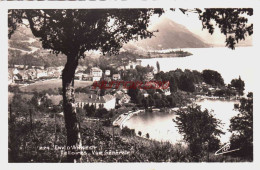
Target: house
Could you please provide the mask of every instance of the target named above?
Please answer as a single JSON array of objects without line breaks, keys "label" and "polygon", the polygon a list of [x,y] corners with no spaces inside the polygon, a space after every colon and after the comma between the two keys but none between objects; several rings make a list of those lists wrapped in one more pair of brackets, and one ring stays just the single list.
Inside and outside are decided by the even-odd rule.
[{"label": "house", "polygon": [[128,65],[124,68],[128,69],[135,69],[137,65],[141,66],[141,60],[137,60],[135,61],[129,61]]},{"label": "house", "polygon": [[44,66],[34,66],[35,69],[39,69],[44,70]]},{"label": "house", "polygon": [[102,70],[101,69],[97,67],[94,67],[90,69],[90,74],[93,78],[92,77],[92,81],[100,81],[100,80],[102,76]]},{"label": "house", "polygon": [[20,81],[22,81],[22,77],[19,73],[18,75],[19,71],[17,68],[12,69],[14,68],[8,68],[8,82],[12,83]]},{"label": "house", "polygon": [[47,71],[47,70],[36,69],[37,77],[38,78],[47,77],[48,76]]},{"label": "house", "polygon": [[83,72],[87,69],[87,66],[79,66],[81,65],[77,66],[76,73]]},{"label": "house", "polygon": [[55,67],[48,67],[47,70],[47,75],[48,77],[59,78],[62,73],[63,72],[59,69]]},{"label": "house", "polygon": [[166,90],[165,88],[163,92],[164,92],[164,96],[165,94],[166,96],[171,95],[170,88],[169,86]]},{"label": "house", "polygon": [[100,108],[104,108],[108,110],[115,109],[116,99],[115,97],[111,95],[107,95],[101,96],[94,94],[76,93],[75,96],[75,102],[77,106],[78,107],[82,108],[86,105],[94,105],[96,109]]},{"label": "house", "polygon": [[164,95],[167,95],[165,96],[170,95],[171,95],[170,88],[170,82],[168,81],[161,86],[161,90],[163,91]]},{"label": "house", "polygon": [[13,70],[13,74],[18,74],[19,72],[17,68],[16,68]]},{"label": "house", "polygon": [[143,94],[144,97],[148,97],[149,95],[147,92]]},{"label": "house", "polygon": [[211,87],[207,89],[212,93],[210,94],[214,94],[216,92],[216,88]]},{"label": "house", "polygon": [[98,77],[101,77],[102,75],[102,70],[101,69],[97,67],[94,67],[90,69],[90,75]]},{"label": "house", "polygon": [[29,77],[27,73],[26,74],[26,70],[19,70],[19,73],[17,74],[15,74],[14,79],[20,81],[24,81],[29,79]]},{"label": "house", "polygon": [[113,74],[112,79],[115,80],[120,80],[121,78],[120,74]]},{"label": "house", "polygon": [[16,83],[22,82],[23,80],[23,79],[22,75],[18,73],[19,74],[15,74],[13,77],[13,81]]},{"label": "house", "polygon": [[25,74],[27,74],[29,80],[33,80],[37,78],[37,74],[36,70],[32,68],[33,69],[29,69],[25,71]]},{"label": "house", "polygon": [[83,76],[83,73],[79,73],[81,72],[77,73],[76,73],[74,77],[75,80],[82,80]]},{"label": "house", "polygon": [[54,73],[56,70],[57,69],[53,67],[49,67],[45,70],[47,70],[47,75],[50,77],[52,77]]},{"label": "house", "polygon": [[25,65],[14,65],[15,68],[20,69],[24,69],[25,67]]},{"label": "house", "polygon": [[62,74],[59,70],[55,70],[55,71],[52,76],[52,77],[57,78],[59,78]]},{"label": "house", "polygon": [[64,66],[60,66],[55,68],[60,72],[62,72],[62,71],[64,68]]},{"label": "house", "polygon": [[93,81],[93,76],[92,76],[88,74],[82,74],[82,80],[87,81]]},{"label": "house", "polygon": [[110,76],[111,73],[110,70],[105,70],[105,74],[106,76]]},{"label": "house", "polygon": [[122,91],[117,91],[114,95],[116,98],[116,103],[119,104],[129,103],[131,99],[131,97],[127,94],[126,94]]},{"label": "house", "polygon": [[161,93],[167,96],[170,95],[171,95],[170,88],[169,84],[170,86],[170,84],[169,81],[166,82],[160,85],[156,83],[158,85],[155,87],[157,92]]},{"label": "house", "polygon": [[167,96],[170,95],[171,95],[170,88],[169,86],[167,89],[156,89],[156,91],[163,94]]},{"label": "house", "polygon": [[107,94],[107,95],[100,97],[104,99],[103,100],[102,102],[104,102],[103,107],[107,109],[108,110],[115,109],[116,99],[114,96]]},{"label": "house", "polygon": [[16,68],[14,69],[9,69],[8,71],[9,75],[9,79],[10,83],[11,81],[16,83],[21,82],[25,80],[28,80],[28,76],[25,75],[25,70],[19,70]]},{"label": "house", "polygon": [[19,70],[16,68],[15,69],[9,68],[8,71],[8,80],[10,83],[15,82],[19,82],[27,80],[33,80],[37,78],[37,74],[35,69]]}]

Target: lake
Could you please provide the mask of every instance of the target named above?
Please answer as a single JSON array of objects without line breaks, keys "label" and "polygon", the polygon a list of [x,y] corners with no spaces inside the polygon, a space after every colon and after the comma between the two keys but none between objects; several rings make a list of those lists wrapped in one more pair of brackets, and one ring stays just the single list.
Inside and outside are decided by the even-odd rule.
[{"label": "lake", "polygon": [[190,48],[182,49],[183,51],[187,51],[192,53],[193,55],[186,57],[165,58],[161,58],[143,59],[141,65],[144,66],[150,65],[156,68],[156,62],[158,61],[160,65],[160,70],[166,72],[179,68],[183,70],[185,69],[196,70],[201,71],[205,69],[209,69],[217,71],[221,74],[226,84],[230,83],[231,80],[240,76],[241,76],[241,79],[245,81],[245,92],[253,91],[254,87],[254,73],[256,66],[257,60],[256,53],[254,53],[253,47],[237,47],[234,51],[228,48],[222,47],[220,48]]},{"label": "lake", "polygon": [[[145,113],[134,116],[123,125],[135,130],[136,134],[138,134],[138,131],[141,131],[144,138],[146,134],[149,133],[151,139],[164,142],[168,141],[174,144],[178,142],[182,142],[182,135],[179,134],[178,129],[175,124],[172,120],[176,114],[173,113],[152,112],[154,113]],[[225,143],[228,142],[231,135],[228,131],[230,123],[230,118],[237,115],[237,111],[233,110],[234,104],[238,102],[232,101],[205,100],[195,103],[201,105],[202,111],[206,108],[211,111],[215,118],[220,119],[222,124],[223,122],[222,129],[226,134],[220,136],[221,143]]]},{"label": "lake", "polygon": [[[193,55],[186,57],[142,59],[142,66],[147,66],[148,64],[156,68],[156,62],[159,62],[161,71],[167,72],[179,68],[183,70],[186,69],[201,71],[205,69],[209,69],[217,71],[221,74],[226,84],[230,83],[231,80],[240,76],[245,82],[245,93],[254,90],[254,71],[257,65],[257,60],[256,53],[254,53],[253,47],[239,47],[234,50],[220,47],[222,48],[207,48],[183,49],[181,50],[191,52]],[[155,113],[145,113],[133,117],[124,124],[130,128],[135,129],[136,133],[141,130],[143,136],[149,133],[151,139],[154,139],[158,141],[167,141],[174,143],[182,141],[182,136],[178,132],[178,128],[174,127],[177,125],[172,120],[174,117],[174,113],[167,113],[163,114],[154,112]],[[219,101],[205,100],[196,103],[201,105],[202,109],[215,110],[211,113],[217,118],[221,120],[223,124],[223,130],[226,134],[221,136],[220,139],[222,143],[228,142],[231,134],[228,130],[230,123],[230,118],[236,115],[238,112],[233,110],[235,102],[233,101]]]}]

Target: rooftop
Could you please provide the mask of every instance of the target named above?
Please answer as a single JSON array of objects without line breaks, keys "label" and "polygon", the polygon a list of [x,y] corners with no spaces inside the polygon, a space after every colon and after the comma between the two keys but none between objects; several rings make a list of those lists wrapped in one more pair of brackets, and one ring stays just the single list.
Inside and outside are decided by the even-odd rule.
[{"label": "rooftop", "polygon": [[75,101],[78,102],[94,103],[105,103],[115,98],[114,96],[110,95],[101,96],[94,94],[77,93],[76,93],[75,96]]},{"label": "rooftop", "polygon": [[101,69],[97,67],[93,67],[92,69],[91,67],[91,71],[103,71]]}]

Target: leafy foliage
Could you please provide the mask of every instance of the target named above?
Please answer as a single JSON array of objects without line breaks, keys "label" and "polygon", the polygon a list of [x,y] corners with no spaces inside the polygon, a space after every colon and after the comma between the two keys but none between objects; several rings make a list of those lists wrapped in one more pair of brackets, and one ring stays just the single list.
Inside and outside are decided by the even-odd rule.
[{"label": "leafy foliage", "polygon": [[179,89],[180,89],[184,91],[190,92],[194,92],[195,91],[195,87],[193,82],[185,75],[182,75],[179,80],[179,85],[178,83]]},{"label": "leafy foliage", "polygon": [[199,72],[194,70],[190,71],[191,70],[185,69],[183,72],[181,69],[177,69],[172,71],[171,71],[164,73],[165,72],[160,72],[155,75],[155,79],[161,81],[168,81],[170,82],[169,87],[170,85],[170,90],[171,92],[175,92],[179,89],[188,92],[193,92],[195,91],[195,87],[194,84],[198,84],[203,82],[204,79],[203,78],[202,73]]},{"label": "leafy foliage", "polygon": [[208,84],[216,86],[222,86],[224,85],[224,81],[221,75],[217,71],[211,70],[203,70],[202,75],[204,79],[204,81]]},{"label": "leafy foliage", "polygon": [[[58,146],[65,146],[66,136],[66,130],[64,127],[64,118],[56,114],[56,124],[55,119],[52,114],[40,112],[40,113],[33,109],[32,116],[32,125],[30,122],[30,118],[29,111],[32,106],[25,100],[16,96],[11,104],[10,110],[11,114],[9,120],[9,162],[65,162],[65,156],[58,150],[52,150],[54,144]],[[85,124],[84,119],[80,118],[80,122],[83,146],[96,146],[106,148],[113,146],[113,142],[117,148],[128,150],[133,147],[135,153],[128,155],[117,155],[99,156],[91,155],[83,156],[83,161],[86,162],[189,162],[194,161],[187,149],[179,144],[173,145],[169,143],[163,143],[136,137],[134,131],[126,127],[122,130],[123,136],[115,135],[114,140],[112,137],[104,128],[100,126],[98,122],[91,122],[91,125]],[[210,161],[218,162],[229,161],[241,161],[241,159],[235,159],[229,156],[225,157],[221,156],[217,157],[211,156]],[[47,148],[43,150],[39,148],[44,146],[50,148],[50,150]],[[217,146],[217,144],[213,144],[209,146]],[[145,138],[149,138],[147,133]],[[204,156],[201,161],[205,160]],[[81,114],[81,110],[77,113]],[[84,117],[84,113],[80,116]],[[55,125],[56,127],[56,134],[55,131]]]},{"label": "leafy foliage", "polygon": [[9,85],[8,88],[9,93],[10,92],[17,93],[21,92],[19,86],[17,85]]},{"label": "leafy foliage", "polygon": [[252,161],[253,157],[253,93],[248,93],[247,98],[244,98],[240,99],[240,104],[235,104],[234,109],[239,111],[239,114],[231,118],[230,123],[230,131],[232,132],[231,141],[231,147],[236,149],[240,147],[240,151],[236,152],[233,154],[237,155],[250,158]]},{"label": "leafy foliage", "polygon": [[239,79],[232,79],[231,81],[231,85],[229,86],[233,87],[238,91],[239,95],[243,95],[243,91],[244,91],[245,84],[243,80],[242,81],[240,76],[239,75]]},{"label": "leafy foliage", "polygon": [[127,126],[125,127],[121,130],[121,135],[126,136],[131,136],[135,135],[135,133],[134,129],[129,129]]},{"label": "leafy foliage", "polygon": [[[57,162],[61,161],[61,157],[60,152],[52,149],[47,149],[47,148],[53,148],[55,143],[57,145],[64,146],[65,144],[65,131],[63,122],[62,118],[58,117],[55,120],[48,117],[52,114],[38,113],[37,108],[34,106],[33,101],[29,101],[22,98],[20,94],[15,94],[15,95],[12,101],[9,105],[9,138],[8,142],[9,154],[9,162]],[[41,151],[40,147],[47,147]]]},{"label": "leafy foliage", "polygon": [[[151,37],[154,33],[147,30],[150,18],[153,14],[157,14],[161,15],[163,11],[162,9],[92,9],[85,10],[81,9],[60,9],[56,10],[50,9],[43,9],[41,10],[9,10],[9,23],[10,27],[9,35],[11,35],[16,28],[16,23],[20,23],[20,18],[25,18],[29,21],[30,27],[34,36],[39,37],[42,42],[43,48],[53,50],[53,52],[57,54],[61,52],[66,55],[74,55],[78,57],[83,56],[85,51],[92,50],[96,50],[100,49],[103,53],[111,52],[112,53],[117,53],[122,46],[122,44],[128,42],[129,40],[141,38]],[[14,19],[18,19],[18,22]]]},{"label": "leafy foliage", "polygon": [[78,93],[86,93],[86,94],[90,93],[90,89],[87,87],[79,87],[75,89],[75,92]]},{"label": "leafy foliage", "polygon": [[[118,53],[123,44],[131,40],[136,40],[151,37],[153,36],[153,32],[147,30],[149,24],[150,18],[153,14],[157,14],[161,15],[164,11],[161,9],[90,9],[86,10],[80,9],[30,9],[22,10],[18,9],[8,10],[8,36],[11,37],[18,25],[22,25],[23,19],[28,20],[30,28],[34,36],[40,39],[43,48],[52,50],[56,54],[62,53],[66,55],[68,60],[63,71],[63,97],[65,121],[68,136],[67,140],[69,147],[77,142],[78,132],[77,119],[72,106],[74,99],[73,79],[78,63],[78,59],[84,56],[84,52],[91,50],[100,50],[104,53]],[[227,45],[233,49],[236,41],[243,39],[247,34],[251,35],[253,32],[253,25],[246,27],[247,19],[238,15],[244,13],[250,16],[253,14],[253,9],[206,9],[206,11],[197,10],[205,28],[209,29],[213,34],[211,19],[215,20],[218,26],[220,26],[222,33],[227,36]],[[221,132],[215,129],[217,124],[215,119],[205,119],[212,123],[206,136],[200,139],[194,138],[203,143],[207,140],[212,133],[217,134]],[[162,155],[162,150],[157,150],[158,156]],[[46,137],[37,141],[48,139]],[[208,118],[207,114],[201,114]],[[234,34],[234,38],[229,34]],[[195,141],[195,146],[197,146],[197,141]],[[24,138],[28,140],[33,138]],[[28,113],[26,110],[24,113]],[[162,148],[167,149],[167,147]]]},{"label": "leafy foliage", "polygon": [[249,19],[245,17],[245,15],[250,16],[254,15],[253,14],[253,9],[251,8],[227,8],[223,9],[219,8],[206,8],[206,9],[202,11],[201,9],[195,9],[199,14],[199,19],[202,21],[203,29],[208,29],[209,33],[212,34],[214,33],[214,25],[220,28],[222,34],[223,33],[226,37],[226,46],[232,49],[234,49],[236,44],[240,41],[245,39],[246,36],[249,36],[253,34],[253,24],[247,24]]},{"label": "leafy foliage", "polygon": [[[199,161],[199,160],[203,155],[203,150],[205,150],[209,151],[208,148],[214,147],[210,144],[219,144],[219,140],[215,137],[223,133],[220,128],[220,120],[217,119],[207,110],[202,111],[200,106],[196,105],[194,106],[190,106],[186,109],[182,109],[178,110],[176,114],[176,118],[172,120],[176,123],[180,133],[184,136],[184,140],[188,142],[192,157],[193,157],[194,161]],[[207,149],[204,148],[207,146]]]},{"label": "leafy foliage", "polygon": [[158,61],[156,62],[157,72],[160,72],[160,65]]},{"label": "leafy foliage", "polygon": [[148,132],[146,135],[146,139],[147,137],[149,140],[150,136]]}]

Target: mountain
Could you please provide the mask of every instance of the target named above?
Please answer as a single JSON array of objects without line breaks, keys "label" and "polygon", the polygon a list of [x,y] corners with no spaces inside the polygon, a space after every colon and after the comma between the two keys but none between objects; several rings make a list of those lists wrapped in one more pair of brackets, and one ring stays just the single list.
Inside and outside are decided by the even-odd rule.
[{"label": "mountain", "polygon": [[124,49],[129,49],[134,50],[134,48],[141,50],[160,50],[164,49],[195,48],[200,48],[209,47],[209,45],[203,42],[203,40],[198,36],[189,31],[187,28],[182,25],[178,24],[171,20],[166,17],[161,17],[160,19],[149,28],[149,30],[153,31],[157,30],[160,31],[153,34],[155,35],[151,38],[143,39],[144,40],[132,41],[130,42],[124,46]]},{"label": "mountain", "polygon": [[[162,17],[149,28],[151,30],[159,30],[159,32],[156,32],[154,37],[142,40],[135,42],[130,42],[124,46],[122,51],[126,50],[141,54],[147,54],[143,52],[145,52],[148,50],[154,50],[180,48],[194,48],[209,47],[198,36],[192,33],[187,29],[183,26],[174,22],[166,17]],[[33,36],[30,29],[24,26],[18,28],[9,40],[9,55],[8,59],[10,65],[17,64],[43,65],[56,66],[64,65],[66,62],[66,58],[64,55],[60,54],[56,56],[55,54],[51,54],[49,50],[43,49],[41,43],[38,39]],[[90,52],[89,56],[95,57],[96,56],[100,57],[100,52],[96,53]]]},{"label": "mountain", "polygon": [[50,50],[43,49],[41,43],[38,39],[34,37],[30,29],[24,26],[20,26],[22,27],[18,27],[14,34],[12,36],[8,41],[9,46],[8,51],[8,62],[10,66],[17,64],[37,66],[42,66],[46,65],[51,66],[61,66],[65,64],[66,62],[66,58],[65,56],[61,54],[57,55],[50,53]]}]

